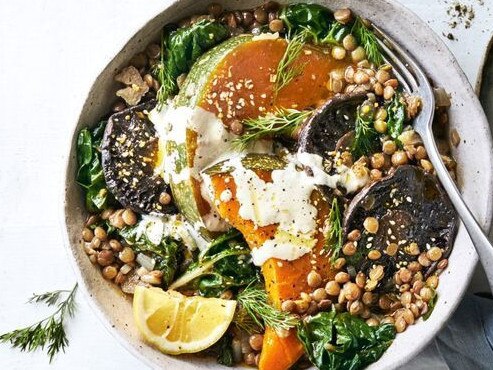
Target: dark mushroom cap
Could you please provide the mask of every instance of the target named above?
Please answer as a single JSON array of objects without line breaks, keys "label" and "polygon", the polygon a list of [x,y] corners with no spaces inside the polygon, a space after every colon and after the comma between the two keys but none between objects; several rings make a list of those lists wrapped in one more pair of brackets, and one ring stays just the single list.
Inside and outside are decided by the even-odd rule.
[{"label": "dark mushroom cap", "polygon": [[325,159],[328,157],[327,153],[335,150],[338,142],[347,133],[354,130],[357,110],[357,107],[364,102],[367,98],[366,94],[350,94],[348,95],[339,95],[330,99],[321,107],[316,111],[308,122],[301,131],[299,141],[299,151],[321,155],[320,156]]},{"label": "dark mushroom cap", "polygon": [[[425,252],[430,248],[436,246],[442,249],[444,258],[448,256],[452,249],[458,226],[458,216],[451,202],[435,176],[427,173],[417,166],[405,165],[397,168],[394,173],[376,182],[364,189],[353,199],[345,213],[344,226],[344,236],[355,229],[361,230],[361,238],[358,242],[357,254],[348,258],[348,263],[352,264],[358,269],[366,273],[370,270],[373,265],[383,265],[385,269],[385,276],[378,286],[379,289],[388,290],[394,288],[392,278],[394,274],[400,267],[405,267],[410,261],[416,261],[419,254],[411,254],[405,251],[411,242],[417,243],[420,253]],[[364,220],[368,217],[375,217],[379,222],[379,227],[376,234],[370,234],[363,227]],[[385,251],[389,243],[396,243],[399,247],[398,252],[393,256],[389,256]],[[367,253],[374,249],[381,251],[381,256],[378,260],[373,261],[367,258]],[[435,270],[437,261],[422,272],[427,276]]]},{"label": "dark mushroom cap", "polygon": [[114,114],[109,119],[105,131],[102,143],[102,165],[105,178],[108,188],[122,205],[139,213],[154,214],[176,213],[177,210],[173,203],[165,205],[159,203],[160,195],[164,192],[170,193],[169,187],[164,181],[160,174],[155,173],[155,166],[158,158],[158,137],[153,125],[148,119],[147,114],[157,103],[153,100]]}]

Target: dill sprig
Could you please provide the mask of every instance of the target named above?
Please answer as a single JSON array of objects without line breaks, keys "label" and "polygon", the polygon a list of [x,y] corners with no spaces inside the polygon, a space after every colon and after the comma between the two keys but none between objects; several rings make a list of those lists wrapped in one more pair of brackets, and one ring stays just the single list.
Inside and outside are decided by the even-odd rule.
[{"label": "dill sprig", "polygon": [[326,235],[327,241],[326,248],[327,252],[331,252],[331,261],[334,262],[339,256],[340,252],[342,248],[343,238],[343,232],[341,218],[342,216],[339,208],[339,204],[338,200],[335,196],[332,202],[331,207],[327,221],[328,225],[328,230]]},{"label": "dill sprig", "polygon": [[371,103],[363,103],[363,105],[357,108],[357,115],[355,123],[355,136],[351,148],[352,155],[357,158],[370,153],[374,147],[375,141],[378,135],[373,126],[374,121],[373,117],[374,111]]},{"label": "dill sprig", "polygon": [[293,109],[277,108],[274,112],[255,118],[247,119],[242,122],[244,126],[244,133],[238,138],[234,142],[238,149],[244,149],[250,143],[263,138],[282,135],[291,135],[313,112],[308,110],[300,111]]},{"label": "dill sprig", "polygon": [[286,86],[295,78],[301,74],[305,65],[294,65],[294,63],[301,53],[307,37],[306,32],[300,32],[289,41],[285,51],[278,65],[275,76],[274,83],[274,96],[277,96],[280,90]]},{"label": "dill sprig", "polygon": [[52,306],[56,304],[64,293],[69,293],[72,291],[68,290],[55,290],[55,291],[43,293],[41,294],[33,294],[33,296],[29,299],[27,303],[36,303],[43,302],[47,304],[48,306]]},{"label": "dill sprig", "polygon": [[262,326],[258,325],[256,321],[252,317],[243,307],[239,307],[236,311],[233,321],[235,325],[238,329],[242,330],[250,335],[262,332],[263,328]]},{"label": "dill sprig", "polygon": [[361,17],[357,17],[352,27],[351,32],[357,39],[359,44],[363,47],[366,53],[368,60],[373,63],[378,67],[383,64],[383,59],[381,50],[376,37],[374,33],[367,27]]},{"label": "dill sprig", "polygon": [[288,330],[296,326],[298,322],[298,318],[294,315],[277,309],[271,306],[268,302],[267,294],[264,289],[250,283],[237,297],[237,301],[259,327],[264,328],[267,326],[275,330]]},{"label": "dill sprig", "polygon": [[[71,291],[63,290],[59,290],[36,295],[30,298],[28,302],[43,302],[50,306],[57,304],[57,309],[53,314],[45,318],[30,326],[21,329],[17,329],[7,333],[0,335],[0,342],[5,343],[9,342],[13,348],[18,348],[22,351],[26,351],[30,352],[40,348],[43,349],[47,344],[48,348],[47,353],[51,363],[55,355],[61,351],[65,351],[68,341],[63,324],[66,317],[73,317],[76,307],[75,297],[78,285],[76,283]],[[60,302],[61,296],[68,292],[66,299]]]}]

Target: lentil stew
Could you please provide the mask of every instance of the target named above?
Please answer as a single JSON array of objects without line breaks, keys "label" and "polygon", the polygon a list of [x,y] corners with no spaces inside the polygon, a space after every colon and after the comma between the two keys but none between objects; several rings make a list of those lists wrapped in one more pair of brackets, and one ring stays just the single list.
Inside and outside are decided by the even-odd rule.
[{"label": "lentil stew", "polygon": [[[77,144],[78,164],[77,181],[85,192],[88,217],[81,234],[81,246],[105,279],[114,282],[125,294],[132,295],[137,287],[158,288],[185,296],[236,301],[235,314],[222,337],[197,354],[216,357],[219,364],[285,370],[310,363],[321,369],[359,369],[379,360],[397,334],[429,317],[436,303],[440,274],[446,269],[459,221],[438,181],[418,134],[412,130],[413,119],[420,113],[421,99],[405,92],[384,59],[369,22],[348,9],[331,10],[315,4],[298,3],[285,6],[271,0],[254,9],[226,10],[212,2],[205,12],[163,27],[162,37],[134,56],[114,77],[121,85],[111,112],[98,125],[81,130]],[[437,134],[445,164],[454,177],[456,165],[446,141],[447,101],[436,108]],[[341,346],[339,337],[351,338],[351,346]]]}]

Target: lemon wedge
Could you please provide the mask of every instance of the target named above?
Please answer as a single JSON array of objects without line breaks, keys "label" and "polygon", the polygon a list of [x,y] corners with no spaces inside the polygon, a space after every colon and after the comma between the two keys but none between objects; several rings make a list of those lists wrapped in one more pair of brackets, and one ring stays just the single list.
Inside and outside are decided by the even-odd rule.
[{"label": "lemon wedge", "polygon": [[159,288],[149,288],[137,286],[134,293],[133,306],[134,321],[145,340],[157,347],[162,353],[171,354],[196,353],[209,347],[218,341],[223,335],[232,321],[236,306],[236,301],[215,298],[193,297],[187,297],[175,291],[164,291]]}]

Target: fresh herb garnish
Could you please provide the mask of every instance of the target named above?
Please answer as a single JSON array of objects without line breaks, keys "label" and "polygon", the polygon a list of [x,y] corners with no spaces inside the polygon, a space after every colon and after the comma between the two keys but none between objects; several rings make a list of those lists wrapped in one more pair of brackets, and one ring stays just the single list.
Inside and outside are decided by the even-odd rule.
[{"label": "fresh herb garnish", "polygon": [[243,121],[245,132],[238,138],[234,142],[238,149],[243,149],[250,143],[263,138],[283,135],[290,136],[313,112],[307,110],[301,111],[290,109],[278,108],[272,113],[268,113],[267,115],[249,119]]},{"label": "fresh herb garnish", "polygon": [[327,222],[328,222],[327,241],[327,252],[331,252],[331,261],[334,262],[339,256],[340,252],[342,248],[343,236],[343,232],[341,218],[342,216],[339,208],[339,204],[338,199],[334,196],[332,203],[331,208]]},{"label": "fresh herb garnish", "polygon": [[307,317],[299,323],[297,333],[298,337],[304,346],[305,352],[310,360],[320,370],[339,369],[347,369],[356,370],[361,369],[377,361],[391,344],[395,336],[395,329],[393,325],[387,324],[374,327],[370,326],[360,318],[346,313],[338,313],[334,310],[330,312],[323,312],[316,315]]},{"label": "fresh herb garnish", "polygon": [[357,158],[370,153],[373,149],[378,135],[373,126],[374,120],[374,109],[371,102],[366,102],[357,108],[357,115],[355,123],[355,136],[351,148],[352,155]]},{"label": "fresh herb garnish", "polygon": [[301,74],[305,65],[294,64],[300,55],[305,44],[306,34],[304,31],[295,35],[292,39],[287,41],[288,43],[285,51],[278,65],[274,79],[274,96],[277,96],[280,90],[286,86],[295,78]]},{"label": "fresh herb garnish", "polygon": [[165,27],[161,39],[161,57],[160,61],[156,66],[153,72],[160,85],[157,97],[160,104],[164,104],[169,96],[174,95],[178,90],[177,79],[182,73],[187,73],[198,58],[208,50],[222,41],[229,37],[230,33],[228,27],[216,21],[206,20],[202,20],[188,27],[176,29],[169,27]]},{"label": "fresh herb garnish", "polygon": [[368,60],[373,63],[378,67],[383,64],[383,58],[382,54],[381,49],[377,41],[375,34],[367,27],[362,19],[358,16],[355,21],[352,27],[351,32],[356,38],[358,42],[364,49],[366,53]]},{"label": "fresh herb garnish", "polygon": [[[28,302],[43,302],[50,306],[57,304],[57,309],[53,314],[38,322],[30,326],[0,335],[0,342],[5,343],[9,342],[13,348],[18,348],[22,351],[26,351],[31,352],[39,348],[43,349],[47,344],[48,348],[47,353],[51,363],[55,355],[61,351],[64,351],[68,343],[64,327],[64,320],[68,317],[73,317],[76,307],[75,297],[78,285],[76,283],[71,291],[65,290],[59,290],[38,295],[33,295]],[[63,294],[69,293],[64,301],[59,302]]]},{"label": "fresh herb garnish", "polygon": [[406,106],[402,100],[402,96],[400,93],[396,93],[390,103],[387,107],[387,131],[390,136],[395,140],[397,140],[400,134],[403,132],[404,124],[406,117]]},{"label": "fresh herb garnish", "polygon": [[267,326],[275,330],[288,330],[296,326],[298,322],[298,318],[294,315],[277,309],[272,306],[268,303],[268,299],[266,291],[254,284],[249,284],[243,291],[238,294],[237,299],[238,302],[241,306],[251,317],[257,326],[264,328]]},{"label": "fresh herb garnish", "polygon": [[263,332],[264,328],[258,324],[246,310],[246,309],[239,305],[234,316],[233,323],[238,329],[243,331],[250,335]]}]

